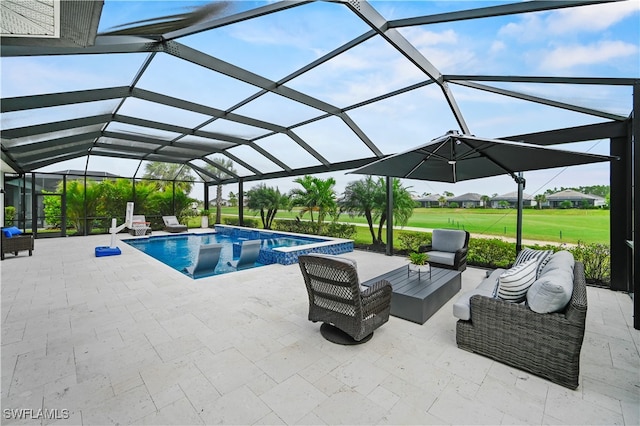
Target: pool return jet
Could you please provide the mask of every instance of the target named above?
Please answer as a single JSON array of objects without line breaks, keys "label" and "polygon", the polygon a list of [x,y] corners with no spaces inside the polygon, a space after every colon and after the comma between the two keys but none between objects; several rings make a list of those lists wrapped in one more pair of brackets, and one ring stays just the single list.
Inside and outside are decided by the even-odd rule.
[{"label": "pool return jet", "polygon": [[111,242],[110,246],[99,246],[95,248],[95,256],[98,257],[118,255],[122,254],[120,248],[116,246],[116,234],[123,230],[125,228],[132,228],[134,206],[134,202],[127,202],[125,217],[125,222],[119,226],[116,226],[117,222],[116,218],[112,218],[112,222],[109,231],[111,235]]}]

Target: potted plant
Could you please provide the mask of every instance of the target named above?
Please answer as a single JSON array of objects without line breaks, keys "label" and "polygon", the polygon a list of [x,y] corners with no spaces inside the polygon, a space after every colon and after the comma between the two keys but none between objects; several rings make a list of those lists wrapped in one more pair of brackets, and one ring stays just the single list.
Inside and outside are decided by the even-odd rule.
[{"label": "potted plant", "polygon": [[209,226],[209,217],[210,211],[207,209],[202,209],[201,212],[201,228],[208,228]]},{"label": "potted plant", "polygon": [[413,271],[422,272],[426,272],[429,270],[428,259],[429,257],[427,253],[413,251],[409,253],[409,269]]}]

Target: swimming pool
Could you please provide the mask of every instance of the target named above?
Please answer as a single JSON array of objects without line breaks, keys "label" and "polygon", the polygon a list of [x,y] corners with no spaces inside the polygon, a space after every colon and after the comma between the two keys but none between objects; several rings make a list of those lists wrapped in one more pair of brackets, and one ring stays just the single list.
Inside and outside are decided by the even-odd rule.
[{"label": "swimming pool", "polygon": [[314,252],[330,254],[341,254],[346,252],[353,251],[353,241],[349,240],[319,237],[313,237],[305,235],[264,231],[230,226],[216,225],[214,233],[191,233],[143,237],[121,240],[124,242],[180,272],[185,274],[184,268],[193,264],[196,258],[200,245],[204,244],[219,243],[223,244],[220,259],[215,271],[215,275],[223,274],[237,271],[226,263],[239,257],[241,241],[261,239],[262,243],[256,267],[277,263],[285,265],[296,263],[299,255]]}]

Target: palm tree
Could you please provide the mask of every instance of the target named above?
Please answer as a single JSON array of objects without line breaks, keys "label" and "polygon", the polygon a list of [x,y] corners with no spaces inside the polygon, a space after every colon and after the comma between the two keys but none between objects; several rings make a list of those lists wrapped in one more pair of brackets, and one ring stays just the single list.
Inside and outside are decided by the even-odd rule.
[{"label": "palm tree", "polygon": [[280,192],[278,188],[267,187],[265,184],[260,184],[247,192],[247,207],[252,210],[257,211],[260,213],[261,218],[264,229],[271,229],[272,223],[279,209],[285,209],[289,207],[290,201],[289,196]]},{"label": "palm tree", "polygon": [[487,208],[489,206],[490,200],[491,198],[487,195],[483,195],[482,194],[481,199],[483,203],[484,208]]},{"label": "palm tree", "polygon": [[542,205],[545,201],[546,203],[546,198],[545,194],[538,194],[534,196],[534,200],[535,200],[539,209],[542,209]]},{"label": "palm tree", "polygon": [[[393,212],[394,224],[402,226],[406,225],[413,212],[415,205],[411,191],[403,186],[399,178],[394,178],[392,183],[393,197]],[[380,191],[376,193],[377,213],[380,220],[378,230],[378,242],[382,244],[382,229],[387,219],[387,200],[386,191]],[[384,178],[379,178],[378,185],[382,188],[386,187]]]},{"label": "palm tree", "polygon": [[447,201],[447,197],[443,195],[442,195],[438,198],[438,202],[441,208],[445,206]]},{"label": "palm tree", "polygon": [[373,245],[378,242],[374,231],[373,220],[374,212],[376,208],[376,201],[379,197],[378,193],[384,191],[370,175],[365,178],[354,182],[349,183],[346,188],[342,198],[339,204],[342,211],[346,211],[351,217],[356,216],[363,216],[366,218],[371,235]]},{"label": "palm tree", "polygon": [[176,187],[182,189],[186,194],[190,193],[193,186],[194,177],[189,168],[181,164],[174,163],[154,162],[149,162],[145,164],[145,171],[142,178],[162,180],[162,188],[166,190],[169,182],[176,181]]},{"label": "palm tree", "polygon": [[292,205],[303,207],[300,214],[303,215],[308,211],[311,217],[311,221],[314,222],[313,213],[314,209],[318,211],[318,233],[320,233],[323,222],[327,214],[337,217],[338,212],[335,192],[333,188],[336,182],[334,178],[322,179],[308,175],[304,175],[306,176],[293,180],[302,186],[302,189],[296,188],[290,191]]},{"label": "palm tree", "polygon": [[[235,174],[236,170],[234,169],[232,160],[224,158],[215,158],[211,160],[221,167],[217,167],[207,163],[204,168],[218,180],[223,180],[232,176],[227,171]],[[216,187],[216,216],[215,223],[217,224],[221,223],[222,199],[222,184],[218,184]]]}]

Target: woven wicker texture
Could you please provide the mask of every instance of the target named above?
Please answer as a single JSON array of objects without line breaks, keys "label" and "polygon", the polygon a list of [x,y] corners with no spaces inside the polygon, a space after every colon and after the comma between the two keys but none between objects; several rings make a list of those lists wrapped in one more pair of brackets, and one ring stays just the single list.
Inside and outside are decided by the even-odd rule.
[{"label": "woven wicker texture", "polygon": [[356,267],[350,263],[324,257],[317,257],[312,255],[299,255],[299,263],[308,293],[309,299],[309,320],[315,322],[320,321],[331,324],[348,334],[357,341],[361,340],[387,321],[389,316],[392,290],[391,285],[386,281],[380,281],[369,288],[365,291],[361,291]]},{"label": "woven wicker texture", "polygon": [[0,233],[1,237],[1,258],[3,261],[5,257],[5,253],[14,253],[17,257],[18,252],[27,250],[29,252],[29,256],[31,256],[34,249],[34,240],[33,235],[28,233],[24,234],[16,235],[8,239],[4,234],[5,233]]},{"label": "woven wicker texture", "polygon": [[471,301],[471,319],[467,321],[459,320],[457,324],[456,339],[460,348],[480,354],[544,378],[571,389],[577,389],[580,365],[580,353],[584,337],[587,308],[587,298],[584,265],[576,261],[574,268],[574,286],[571,299],[564,312],[548,314],[537,314],[522,304],[516,304],[483,296],[472,296]]}]

